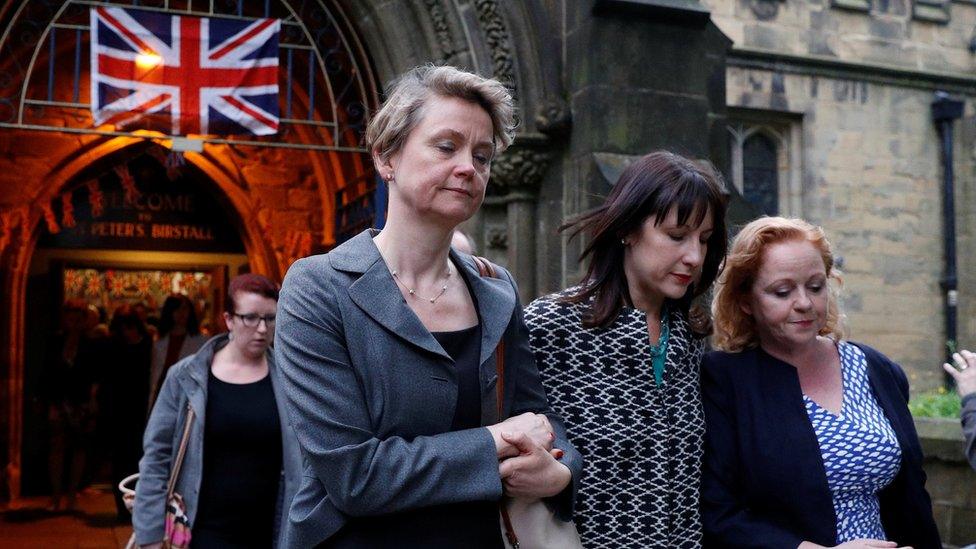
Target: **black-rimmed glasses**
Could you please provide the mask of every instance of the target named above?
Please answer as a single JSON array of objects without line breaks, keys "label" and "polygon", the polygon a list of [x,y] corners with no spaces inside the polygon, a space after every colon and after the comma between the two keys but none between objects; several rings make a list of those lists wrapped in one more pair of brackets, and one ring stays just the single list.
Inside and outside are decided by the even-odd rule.
[{"label": "black-rimmed glasses", "polygon": [[262,316],[256,313],[246,314],[230,313],[234,316],[240,318],[245,327],[254,328],[258,326],[262,320],[263,320],[268,328],[274,328],[276,316],[272,315]]}]

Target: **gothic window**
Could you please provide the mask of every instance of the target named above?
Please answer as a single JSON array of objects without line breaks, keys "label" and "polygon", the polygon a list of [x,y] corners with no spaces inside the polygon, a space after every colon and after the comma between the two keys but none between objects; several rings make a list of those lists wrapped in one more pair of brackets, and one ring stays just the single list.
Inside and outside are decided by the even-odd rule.
[{"label": "gothic window", "polygon": [[776,115],[766,115],[748,112],[737,121],[735,116],[730,117],[731,179],[740,195],[751,204],[757,215],[801,216],[800,160],[802,156],[800,124],[797,119],[778,119]]},{"label": "gothic window", "polygon": [[755,133],[745,140],[742,147],[742,193],[744,198],[755,206],[762,213],[768,215],[778,215],[779,211],[778,158],[777,144],[769,137],[763,133]]}]

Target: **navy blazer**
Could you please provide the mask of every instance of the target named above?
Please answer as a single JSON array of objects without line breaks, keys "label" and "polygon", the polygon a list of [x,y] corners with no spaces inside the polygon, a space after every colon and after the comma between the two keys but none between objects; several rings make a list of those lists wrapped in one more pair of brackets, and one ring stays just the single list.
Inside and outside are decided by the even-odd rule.
[{"label": "navy blazer", "polygon": [[[275,351],[284,383],[286,399],[304,458],[304,479],[290,509],[285,538],[287,547],[313,547],[334,535],[349,517],[380,515],[455,502],[497,500],[503,495],[493,437],[484,427],[450,432],[458,395],[458,382],[454,362],[408,306],[367,230],[328,253],[299,260],[290,267],[283,285],[278,306]],[[582,457],[567,440],[562,421],[550,411],[531,350],[514,283],[505,269],[498,269],[503,278],[481,278],[471,256],[451,251],[450,256],[473,292],[481,323],[480,362],[482,425],[497,423],[495,347],[505,339],[504,418],[526,412],[547,413],[557,436],[554,445],[566,452],[561,460],[572,472],[573,484],[553,501],[562,519],[571,520],[576,487],[582,471]]]},{"label": "navy blazer", "polygon": [[[792,549],[805,540],[829,547],[836,545],[836,518],[818,441],[803,402],[797,369],[757,348],[736,353],[712,352],[705,356],[702,369],[702,388],[706,425],[706,438],[702,487],[702,505],[706,547]],[[932,504],[924,486],[926,477],[922,467],[922,452],[908,407],[908,381],[900,367],[871,347],[857,344],[866,354],[870,387],[895,432],[902,451],[902,465],[893,482],[879,493],[882,523],[889,540],[918,549],[938,549],[942,547],[932,514]]]}]

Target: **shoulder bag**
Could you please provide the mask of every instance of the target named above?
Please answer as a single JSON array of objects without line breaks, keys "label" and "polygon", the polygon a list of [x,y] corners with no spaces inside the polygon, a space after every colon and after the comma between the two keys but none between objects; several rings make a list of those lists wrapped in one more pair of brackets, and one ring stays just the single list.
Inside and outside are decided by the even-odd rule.
[{"label": "shoulder bag", "polygon": [[[499,503],[500,526],[507,549],[582,549],[582,544],[574,522],[560,520],[541,499],[521,498],[512,498],[504,496]],[[504,337],[496,348],[496,399],[499,420],[503,419],[504,378]],[[499,278],[492,263],[483,257],[473,256],[481,277]]]},{"label": "shoulder bag", "polygon": [[[192,408],[188,404],[186,419],[178,450],[171,468],[170,476],[167,485],[165,513],[165,532],[162,547],[166,549],[186,549],[190,546],[191,534],[189,520],[186,513],[186,506],[181,495],[175,492],[176,485],[189,441],[190,433],[195,414]],[[136,473],[122,480],[118,486],[123,495],[123,499],[127,508],[131,511],[137,504],[135,497],[135,490],[128,486],[138,479],[140,474]],[[134,532],[126,546],[127,549],[136,547]]]}]

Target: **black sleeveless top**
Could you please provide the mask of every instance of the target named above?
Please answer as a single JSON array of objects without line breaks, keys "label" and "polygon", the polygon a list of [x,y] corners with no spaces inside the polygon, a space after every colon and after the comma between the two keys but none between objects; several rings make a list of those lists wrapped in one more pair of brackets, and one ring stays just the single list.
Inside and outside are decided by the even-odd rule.
[{"label": "black sleeveless top", "polygon": [[[427,507],[400,513],[373,517],[351,518],[344,527],[318,547],[332,549],[430,548],[451,547],[478,549],[501,549],[503,545],[499,523],[497,502],[479,501]],[[462,430],[481,426],[481,388],[479,379],[481,324],[459,331],[431,333],[447,353],[454,359],[458,382],[458,399],[451,430]]]},{"label": "black sleeveless top", "polygon": [[191,545],[195,549],[228,548],[272,548],[275,516],[282,465],[282,451],[280,423],[270,375],[256,382],[244,384],[233,384],[218,379],[210,372],[208,382],[203,451],[203,470],[197,515],[193,524]]}]

